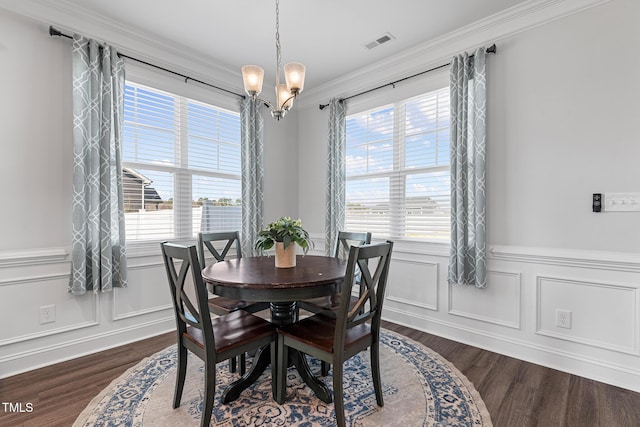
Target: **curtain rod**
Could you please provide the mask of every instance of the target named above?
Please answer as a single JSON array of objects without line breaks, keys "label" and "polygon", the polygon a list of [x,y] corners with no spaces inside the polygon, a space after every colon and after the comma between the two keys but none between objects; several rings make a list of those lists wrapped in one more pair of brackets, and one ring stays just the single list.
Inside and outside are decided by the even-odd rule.
[{"label": "curtain rod", "polygon": [[[396,84],[415,77],[434,71],[435,71],[448,66],[451,65],[451,62],[445,64],[411,75],[389,83],[384,84],[380,86],[358,93],[339,100],[341,103],[349,99],[363,95],[392,85],[395,89]],[[486,48],[486,53],[491,54],[496,54],[496,43]],[[318,109],[322,110],[330,104],[320,104]],[[473,58],[473,55],[469,56]]]},{"label": "curtain rod", "polygon": [[[157,65],[148,62],[122,53],[118,52],[118,56],[124,58],[132,60],[146,65],[166,72],[172,74],[182,77],[186,83],[190,80],[213,88],[218,90],[223,91],[241,98],[245,98],[245,95],[234,92],[214,85],[191,77]],[[49,32],[50,36],[57,36],[66,38],[73,39],[73,37],[60,31],[52,26],[49,26]]]}]

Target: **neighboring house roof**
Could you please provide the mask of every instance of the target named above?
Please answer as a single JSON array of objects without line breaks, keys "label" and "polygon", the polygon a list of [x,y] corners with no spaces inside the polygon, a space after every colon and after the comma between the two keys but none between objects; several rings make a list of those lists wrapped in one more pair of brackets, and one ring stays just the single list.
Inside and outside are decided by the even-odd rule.
[{"label": "neighboring house roof", "polygon": [[153,181],[141,174],[135,170],[130,168],[123,168],[123,181],[135,182],[134,186],[141,185],[144,189],[144,193],[145,203],[160,203],[163,201],[155,188],[149,186]]},{"label": "neighboring house roof", "polygon": [[133,169],[124,167],[122,170],[124,175],[126,175],[125,178],[132,178],[138,180],[140,180],[142,184],[146,186],[152,183],[152,180],[151,180]]}]

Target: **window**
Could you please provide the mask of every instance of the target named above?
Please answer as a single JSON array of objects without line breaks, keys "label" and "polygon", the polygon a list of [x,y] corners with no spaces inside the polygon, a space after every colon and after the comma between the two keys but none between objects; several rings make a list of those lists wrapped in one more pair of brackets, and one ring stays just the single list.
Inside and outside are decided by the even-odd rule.
[{"label": "window", "polygon": [[123,186],[127,240],[132,241],[183,238],[192,238],[200,231],[216,231],[239,230],[241,226],[241,183],[240,124],[239,113],[137,84],[126,82],[125,89],[123,135]]},{"label": "window", "polygon": [[450,234],[449,121],[449,91],[447,87],[429,93],[348,116],[346,122],[346,229],[354,231],[369,231],[379,237],[419,240],[448,241]]}]

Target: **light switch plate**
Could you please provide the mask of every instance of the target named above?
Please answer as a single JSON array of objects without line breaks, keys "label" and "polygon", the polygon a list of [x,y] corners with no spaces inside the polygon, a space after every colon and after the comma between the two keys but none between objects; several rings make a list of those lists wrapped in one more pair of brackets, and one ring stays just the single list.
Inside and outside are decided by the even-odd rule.
[{"label": "light switch plate", "polygon": [[625,192],[627,193],[605,193],[603,199],[603,207],[605,212],[610,212],[614,211],[625,212],[640,211],[640,193]]}]

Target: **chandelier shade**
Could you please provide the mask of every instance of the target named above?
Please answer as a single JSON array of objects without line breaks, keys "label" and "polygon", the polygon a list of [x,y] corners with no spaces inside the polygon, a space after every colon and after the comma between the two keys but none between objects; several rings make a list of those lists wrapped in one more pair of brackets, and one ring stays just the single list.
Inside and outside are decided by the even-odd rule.
[{"label": "chandelier shade", "polygon": [[242,67],[242,73],[245,92],[251,96],[260,94],[262,90],[264,74],[264,71],[261,67],[253,65],[247,65]]},{"label": "chandelier shade", "polygon": [[306,70],[304,65],[296,62],[292,62],[285,65],[284,70],[287,88],[290,92],[294,92],[298,93],[302,92],[304,86],[305,72]]},{"label": "chandelier shade", "polygon": [[245,92],[255,100],[258,99],[268,106],[271,110],[272,117],[279,120],[292,108],[294,99],[301,93],[304,87],[304,82],[306,69],[303,64],[296,62],[292,62],[284,65],[284,71],[285,83],[280,83],[281,53],[281,49],[279,31],[279,0],[276,0],[276,78],[275,86],[276,98],[276,106],[263,99],[258,97],[262,90],[264,71],[260,66],[254,65],[246,65],[241,68]]},{"label": "chandelier shade", "polygon": [[276,95],[277,103],[281,108],[279,109],[287,111],[291,108],[293,103],[293,99],[288,89],[286,84],[278,84],[276,87]]}]

